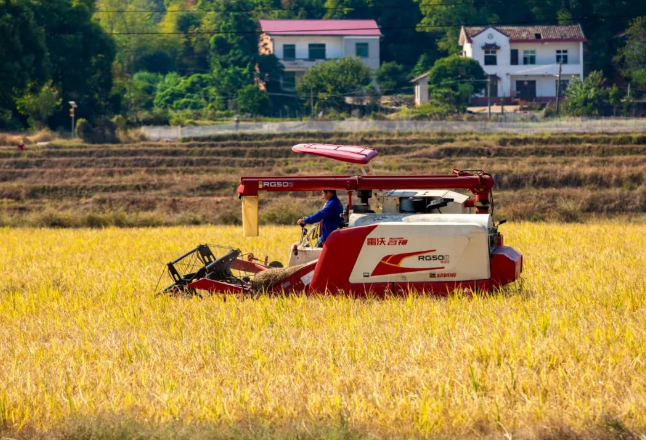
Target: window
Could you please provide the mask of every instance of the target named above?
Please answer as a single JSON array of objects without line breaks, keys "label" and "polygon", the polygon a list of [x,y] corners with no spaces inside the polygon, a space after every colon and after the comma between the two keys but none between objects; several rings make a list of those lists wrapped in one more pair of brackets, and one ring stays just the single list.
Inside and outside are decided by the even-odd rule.
[{"label": "window", "polygon": [[518,65],[519,60],[519,56],[518,49],[511,49],[511,55],[510,64],[513,65]]},{"label": "window", "polygon": [[568,64],[568,50],[556,50],[556,63]]},{"label": "window", "polygon": [[355,50],[355,55],[358,57],[364,58],[368,58],[369,56],[369,47],[368,43],[364,42],[360,42],[362,43],[356,43]]},{"label": "window", "polygon": [[569,85],[569,80],[561,80],[560,83],[560,89],[559,86],[559,82],[560,81],[556,80],[556,90],[559,96],[561,97],[565,96],[565,91]]},{"label": "window", "polygon": [[523,64],[526,65],[535,65],[536,63],[536,50],[524,50],[523,53]]},{"label": "window", "polygon": [[497,55],[496,50],[485,50],[484,63],[486,65],[497,65]]},{"label": "window", "polygon": [[284,73],[283,71],[282,84],[282,88],[285,90],[291,90],[295,89],[296,83],[296,73],[293,71],[285,71]]},{"label": "window", "polygon": [[315,60],[320,59],[325,59],[326,57],[326,49],[325,44],[309,44],[309,59]]},{"label": "window", "polygon": [[283,58],[288,60],[292,59],[291,60],[295,59],[295,55],[296,53],[295,48],[295,44],[284,44],[283,47]]}]

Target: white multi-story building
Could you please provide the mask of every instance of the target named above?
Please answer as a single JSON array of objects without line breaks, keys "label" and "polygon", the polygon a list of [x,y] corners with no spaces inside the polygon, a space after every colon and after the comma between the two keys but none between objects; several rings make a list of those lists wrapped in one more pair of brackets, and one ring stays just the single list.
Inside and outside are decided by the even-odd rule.
[{"label": "white multi-story building", "polygon": [[329,59],[348,57],[359,57],[369,68],[376,69],[380,66],[380,39],[382,35],[376,22],[372,20],[272,20],[263,19],[259,21],[262,32],[259,45],[259,53],[276,55],[284,67],[284,72],[282,80],[282,88],[286,90],[294,89],[297,79],[315,65]]},{"label": "white multi-story building", "polygon": [[[562,94],[573,77],[583,78],[583,44],[586,40],[580,25],[565,25],[563,26],[508,26],[462,27],[459,42],[463,49],[463,56],[477,60],[491,80],[491,94],[498,102],[502,97],[507,101],[515,99],[532,102],[548,102],[554,100],[559,89]],[[416,100],[417,104],[428,101],[428,79],[426,74],[414,79],[416,86]],[[484,97],[474,97],[472,105],[487,104],[486,91]],[[559,64],[561,69],[561,84],[558,88]]]}]

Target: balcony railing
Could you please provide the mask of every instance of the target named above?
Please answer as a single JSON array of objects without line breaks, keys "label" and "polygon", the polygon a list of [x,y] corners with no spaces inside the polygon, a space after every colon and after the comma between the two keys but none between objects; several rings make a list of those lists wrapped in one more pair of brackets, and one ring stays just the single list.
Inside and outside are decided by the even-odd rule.
[{"label": "balcony railing", "polygon": [[309,62],[320,61],[324,61],[328,59],[329,58],[288,58],[284,57],[286,58],[279,58],[280,61],[305,61]]},{"label": "balcony railing", "polygon": [[278,58],[285,68],[292,69],[309,69],[312,67],[329,59],[330,58],[321,59],[297,58]]}]

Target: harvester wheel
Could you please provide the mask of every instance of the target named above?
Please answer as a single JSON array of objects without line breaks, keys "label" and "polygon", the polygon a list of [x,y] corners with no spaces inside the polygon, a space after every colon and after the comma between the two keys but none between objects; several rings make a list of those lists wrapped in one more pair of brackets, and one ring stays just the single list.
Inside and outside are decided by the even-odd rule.
[{"label": "harvester wheel", "polygon": [[273,262],[269,263],[269,267],[274,268],[282,268],[284,267],[282,263],[278,261],[271,261]]}]

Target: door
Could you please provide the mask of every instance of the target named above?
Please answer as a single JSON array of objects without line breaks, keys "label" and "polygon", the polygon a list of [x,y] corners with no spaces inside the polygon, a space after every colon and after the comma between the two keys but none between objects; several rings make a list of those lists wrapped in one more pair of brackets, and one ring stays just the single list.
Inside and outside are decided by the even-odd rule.
[{"label": "door", "polygon": [[534,101],[536,97],[536,80],[522,80],[520,81],[516,81],[516,89],[517,95],[521,100],[526,101]]},{"label": "door", "polygon": [[491,96],[492,98],[496,98],[499,96],[498,91],[498,80],[491,79],[490,82],[490,87],[488,84],[484,94],[490,93],[489,92],[490,90]]}]

